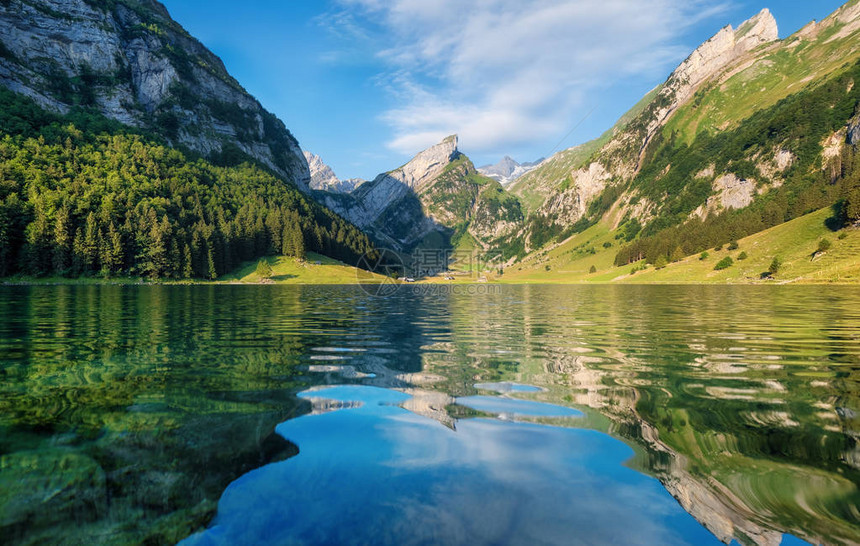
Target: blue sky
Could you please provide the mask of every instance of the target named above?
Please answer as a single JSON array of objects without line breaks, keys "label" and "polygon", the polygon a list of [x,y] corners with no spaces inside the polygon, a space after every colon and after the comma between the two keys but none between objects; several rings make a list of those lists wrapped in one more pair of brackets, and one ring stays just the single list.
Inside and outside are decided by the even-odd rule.
[{"label": "blue sky", "polygon": [[267,108],[283,120],[305,149],[320,155],[341,178],[369,178],[405,163],[411,156],[449,134],[460,133],[460,149],[481,166],[509,155],[520,161],[530,161],[596,137],[667,75],[695,48],[727,24],[737,25],[766,7],[775,15],[783,38],[813,19],[821,20],[844,2],[835,0],[487,0],[163,0],[173,17],[221,58],[233,76]]}]

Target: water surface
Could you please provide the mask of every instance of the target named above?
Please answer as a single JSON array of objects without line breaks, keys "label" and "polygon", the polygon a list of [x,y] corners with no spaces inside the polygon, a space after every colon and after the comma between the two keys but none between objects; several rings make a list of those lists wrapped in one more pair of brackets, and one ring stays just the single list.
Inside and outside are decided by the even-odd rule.
[{"label": "water surface", "polygon": [[86,541],[104,543],[175,542],[191,535],[188,543],[321,543],[688,543],[729,542],[775,544],[790,536],[821,543],[860,543],[859,447],[860,291],[848,287],[501,287],[501,293],[464,295],[404,290],[387,299],[369,297],[356,287],[0,287],[0,533],[15,543]]}]

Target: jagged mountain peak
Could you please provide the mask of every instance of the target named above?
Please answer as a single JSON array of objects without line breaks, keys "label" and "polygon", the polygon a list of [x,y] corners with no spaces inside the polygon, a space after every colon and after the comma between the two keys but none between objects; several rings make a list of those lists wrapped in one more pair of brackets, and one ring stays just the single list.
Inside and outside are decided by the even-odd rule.
[{"label": "jagged mountain peak", "polygon": [[756,15],[743,23],[736,30],[730,25],[723,28],[715,35],[696,49],[669,77],[668,87],[673,85],[690,88],[690,90],[740,56],[764,44],[776,41],[779,34],[777,22],[769,10],[765,8]]},{"label": "jagged mountain peak", "polygon": [[749,40],[752,42],[767,43],[779,40],[779,27],[776,19],[768,8],[764,8],[757,14],[740,25],[735,33],[735,38],[738,43],[744,40]]},{"label": "jagged mountain peak", "polygon": [[408,250],[420,244],[426,244],[430,248],[444,247],[460,237],[468,237],[478,246],[488,245],[510,236],[519,229],[523,218],[519,201],[505,191],[498,182],[480,175],[469,158],[458,150],[458,136],[452,135],[421,152],[400,168],[381,174],[348,195],[321,194],[327,205],[370,233],[382,245],[401,250]]},{"label": "jagged mountain peak", "polygon": [[303,153],[308,163],[311,177],[310,187],[314,190],[325,191],[335,193],[350,193],[365,182],[363,179],[357,178],[342,180],[338,178],[332,168],[325,163],[320,156],[305,150]]},{"label": "jagged mountain peak", "polygon": [[731,25],[725,27],[695,50],[670,76],[666,82],[658,92],[656,97],[640,116],[644,117],[647,127],[639,146],[639,163],[627,166],[626,172],[617,174],[629,175],[638,172],[643,154],[654,136],[680,106],[686,103],[702,85],[738,62],[763,45],[779,42],[779,32],[776,20],[768,9],[764,9],[758,14],[741,24],[736,31]]},{"label": "jagged mountain peak", "polygon": [[448,164],[459,156],[458,143],[458,135],[452,135],[418,154],[405,165],[382,176],[391,177],[401,182],[410,188],[419,191],[424,183],[436,177]]}]

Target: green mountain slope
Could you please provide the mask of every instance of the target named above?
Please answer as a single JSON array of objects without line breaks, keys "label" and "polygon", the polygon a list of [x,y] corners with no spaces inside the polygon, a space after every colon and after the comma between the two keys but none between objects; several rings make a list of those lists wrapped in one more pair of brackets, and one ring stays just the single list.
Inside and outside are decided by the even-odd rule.
[{"label": "green mountain slope", "polygon": [[860,68],[860,2],[852,0],[824,21],[812,24],[784,40],[777,40],[776,23],[766,10],[735,30],[728,26],[684,61],[664,85],[648,95],[607,136],[584,147],[560,153],[519,181],[513,191],[527,203],[530,212],[523,237],[527,251],[538,254],[599,223],[611,232],[618,265],[645,259],[651,263],[676,260],[760,231],[818,209],[839,205],[846,213],[833,221],[853,222],[860,198],[854,148],[860,139],[860,119],[858,115]]},{"label": "green mountain slope", "polygon": [[[738,248],[730,250],[730,245],[723,245],[719,251],[711,247],[704,253],[688,256],[659,268],[646,264],[647,260],[621,266],[614,264],[618,248],[617,234],[605,223],[596,225],[553,248],[536,253],[506,270],[502,283],[630,283],[703,284],[754,283],[771,284],[794,283],[860,283],[860,230],[844,228],[835,232],[831,229],[832,209],[826,208],[738,240]],[[718,271],[715,266],[727,257],[732,257],[732,265]],[[782,264],[776,273],[767,276],[775,257]],[[826,252],[817,253],[823,239],[831,245]]]}]

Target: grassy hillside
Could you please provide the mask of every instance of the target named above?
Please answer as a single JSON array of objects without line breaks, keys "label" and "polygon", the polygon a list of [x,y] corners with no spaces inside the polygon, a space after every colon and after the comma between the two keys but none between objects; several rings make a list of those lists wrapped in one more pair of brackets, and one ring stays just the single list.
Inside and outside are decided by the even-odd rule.
[{"label": "grassy hillside", "polygon": [[[605,224],[597,225],[550,250],[536,255],[506,271],[501,281],[507,283],[711,283],[715,284],[736,283],[841,283],[860,282],[860,229],[850,228],[835,232],[827,227],[828,221],[833,215],[832,209],[824,209],[737,241],[738,248],[730,251],[727,246],[720,250],[709,249],[707,259],[701,260],[701,255],[690,256],[660,269],[640,263],[619,267],[613,265],[616,241]],[[763,279],[762,274],[768,270],[775,256],[784,263],[773,279]],[[716,264],[726,257],[733,257],[734,265],[721,271],[714,270]],[[828,252],[813,258],[822,239],[827,239],[832,245]],[[745,260],[737,260],[742,252],[748,254]],[[631,271],[641,267],[646,268],[631,275]],[[607,243],[614,246],[607,248],[602,247]],[[597,271],[590,274],[592,265]]]},{"label": "grassy hillside", "polygon": [[[359,281],[364,282],[382,281],[383,277],[347,265],[337,260],[314,253],[308,253],[305,260],[282,256],[266,258],[272,269],[273,273],[270,279],[276,284],[354,284]],[[256,272],[258,262],[248,262],[235,272],[222,278],[221,281],[229,283],[260,283],[262,280]]]}]

